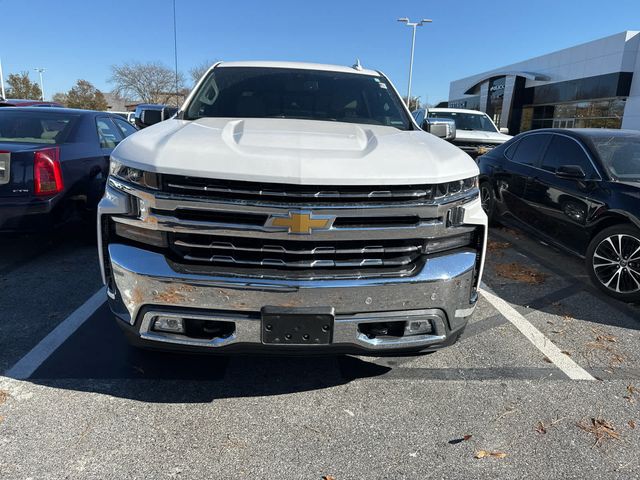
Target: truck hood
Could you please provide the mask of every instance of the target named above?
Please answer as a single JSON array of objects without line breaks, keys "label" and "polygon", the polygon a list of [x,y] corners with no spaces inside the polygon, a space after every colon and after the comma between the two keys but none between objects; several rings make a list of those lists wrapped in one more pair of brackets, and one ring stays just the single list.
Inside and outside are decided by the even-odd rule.
[{"label": "truck hood", "polygon": [[461,130],[457,129],[456,134],[455,141],[474,143],[472,142],[483,143],[490,143],[501,144],[512,138],[512,136],[497,132]]},{"label": "truck hood", "polygon": [[403,131],[390,127],[312,120],[203,118],[193,121],[171,119],[145,129],[132,135],[118,145],[112,154],[112,158],[129,166],[159,173],[173,174],[220,179],[262,182],[316,185],[368,185],[440,183],[478,175],[478,167],[468,155],[449,143],[423,131]]}]

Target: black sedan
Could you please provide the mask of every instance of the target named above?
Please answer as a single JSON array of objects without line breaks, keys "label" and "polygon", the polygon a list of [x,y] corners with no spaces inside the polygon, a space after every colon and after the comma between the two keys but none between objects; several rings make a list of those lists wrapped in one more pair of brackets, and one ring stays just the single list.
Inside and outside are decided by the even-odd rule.
[{"label": "black sedan", "polygon": [[119,116],[103,112],[59,108],[17,107],[0,109],[0,231],[31,231],[48,229],[72,219],[91,218],[103,193],[109,165],[109,156],[114,147],[127,136],[138,130]]},{"label": "black sedan", "polygon": [[588,272],[593,282],[609,295],[624,301],[640,301],[640,131],[595,129],[544,129],[522,133],[479,159],[482,202],[491,222],[510,223],[568,251],[585,259]]}]

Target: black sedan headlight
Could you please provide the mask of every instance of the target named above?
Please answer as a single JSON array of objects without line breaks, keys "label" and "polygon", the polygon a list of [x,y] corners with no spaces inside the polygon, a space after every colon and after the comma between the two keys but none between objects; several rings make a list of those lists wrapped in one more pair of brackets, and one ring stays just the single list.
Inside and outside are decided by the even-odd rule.
[{"label": "black sedan headlight", "polygon": [[453,197],[462,196],[475,190],[478,188],[478,177],[476,176],[463,179],[436,185],[435,192],[435,199],[443,199],[449,197]]},{"label": "black sedan headlight", "polygon": [[143,187],[157,190],[159,187],[159,176],[155,173],[145,171],[125,165],[118,161],[111,159],[110,164],[110,168],[109,175],[123,181]]}]

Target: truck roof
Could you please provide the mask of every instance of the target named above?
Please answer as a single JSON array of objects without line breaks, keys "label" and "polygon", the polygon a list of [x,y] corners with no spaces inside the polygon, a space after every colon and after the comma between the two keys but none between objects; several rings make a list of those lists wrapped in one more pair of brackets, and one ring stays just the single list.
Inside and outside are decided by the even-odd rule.
[{"label": "truck roof", "polygon": [[301,69],[306,70],[314,70],[334,72],[360,74],[379,77],[380,73],[374,70],[366,69],[357,69],[353,67],[327,64],[281,61],[234,61],[230,62],[221,62],[215,65],[216,68],[225,67],[253,67],[276,68]]},{"label": "truck roof", "polygon": [[451,108],[428,108],[429,112],[447,112],[460,113],[475,114],[479,114],[484,115],[484,112],[483,112],[476,110],[465,109]]}]

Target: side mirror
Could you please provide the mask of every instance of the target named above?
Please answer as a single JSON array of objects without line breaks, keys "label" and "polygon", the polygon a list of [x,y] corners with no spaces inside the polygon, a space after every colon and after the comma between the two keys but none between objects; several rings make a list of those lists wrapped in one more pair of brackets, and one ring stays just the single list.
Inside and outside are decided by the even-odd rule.
[{"label": "side mirror", "polygon": [[441,118],[426,118],[422,126],[422,129],[438,137],[448,141],[454,140],[456,136],[456,125],[454,120]]},{"label": "side mirror", "polygon": [[559,178],[579,180],[587,177],[584,171],[581,166],[575,165],[562,165],[557,168],[555,175]]},{"label": "side mirror", "polygon": [[141,109],[140,112],[136,111],[135,120],[135,125],[140,128],[144,128],[158,123],[163,120],[163,113],[161,110],[149,109]]},{"label": "side mirror", "polygon": [[508,135],[509,133],[509,129],[505,127],[501,127],[500,129],[499,127],[499,131],[500,133]]}]

